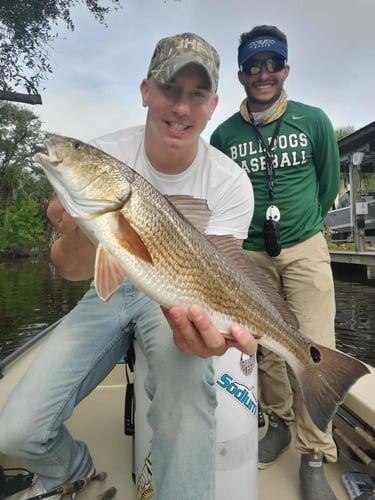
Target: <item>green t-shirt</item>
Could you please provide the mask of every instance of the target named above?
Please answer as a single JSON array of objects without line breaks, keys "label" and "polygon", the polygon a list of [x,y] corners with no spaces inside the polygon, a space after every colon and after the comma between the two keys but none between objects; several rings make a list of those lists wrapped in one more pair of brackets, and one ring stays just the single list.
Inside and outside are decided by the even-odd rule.
[{"label": "green t-shirt", "polygon": [[[272,202],[269,195],[265,156],[259,143],[254,127],[243,119],[238,111],[216,128],[211,137],[211,144],[226,154],[248,173],[253,185],[255,201],[254,215],[244,247],[249,250],[264,251],[263,228],[267,208],[271,205],[276,205],[281,215],[279,222],[282,247],[286,248],[311,237],[322,229],[322,220],[330,208],[339,190],[339,157],[337,143],[333,127],[327,116],[321,109],[293,101],[288,101],[287,108],[283,116],[274,156],[274,184]],[[270,142],[275,129],[276,122],[258,128],[265,142]]]}]

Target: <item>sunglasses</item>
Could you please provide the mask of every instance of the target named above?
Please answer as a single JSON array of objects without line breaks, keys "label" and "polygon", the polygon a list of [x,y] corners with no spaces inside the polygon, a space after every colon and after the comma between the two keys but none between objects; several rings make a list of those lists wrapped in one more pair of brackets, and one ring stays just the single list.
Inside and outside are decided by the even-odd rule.
[{"label": "sunglasses", "polygon": [[242,72],[248,75],[256,75],[260,73],[262,66],[270,73],[279,72],[285,68],[286,62],[285,58],[269,58],[264,60],[255,60],[247,62],[242,68]]}]

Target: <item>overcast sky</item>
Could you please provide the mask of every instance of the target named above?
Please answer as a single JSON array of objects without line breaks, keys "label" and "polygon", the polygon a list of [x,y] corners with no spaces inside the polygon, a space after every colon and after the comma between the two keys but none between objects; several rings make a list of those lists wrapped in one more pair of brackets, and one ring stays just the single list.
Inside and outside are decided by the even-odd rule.
[{"label": "overcast sky", "polygon": [[201,35],[218,50],[221,58],[219,89],[219,105],[203,136],[207,139],[218,124],[238,109],[245,93],[237,80],[237,48],[240,34],[259,24],[277,25],[288,36],[290,72],[285,87],[289,98],[320,107],[329,115],[335,128],[352,125],[356,130],[375,120],[375,33],[374,26],[375,0],[224,0],[122,0],[122,9],[106,17],[107,28],[95,21],[86,8],[78,7],[72,13],[76,28],[73,33],[63,29],[58,30],[64,38],[54,42],[51,47],[51,61],[53,73],[43,85],[45,89],[41,90],[43,105],[30,107],[42,120],[44,130],[86,140],[114,130],[143,123],[146,112],[141,104],[139,84],[146,75],[149,62],[156,43],[160,38],[188,31]]}]

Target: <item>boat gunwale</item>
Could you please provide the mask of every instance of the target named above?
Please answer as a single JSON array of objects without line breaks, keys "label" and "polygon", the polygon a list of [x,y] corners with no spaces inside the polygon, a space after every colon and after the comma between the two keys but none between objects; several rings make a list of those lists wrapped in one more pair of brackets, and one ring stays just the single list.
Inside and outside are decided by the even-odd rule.
[{"label": "boat gunwale", "polygon": [[61,322],[63,318],[61,318],[56,321],[45,328],[33,337],[21,345],[14,351],[7,355],[4,359],[0,360],[0,379],[4,378],[6,368],[28,351],[44,337],[49,333]]}]

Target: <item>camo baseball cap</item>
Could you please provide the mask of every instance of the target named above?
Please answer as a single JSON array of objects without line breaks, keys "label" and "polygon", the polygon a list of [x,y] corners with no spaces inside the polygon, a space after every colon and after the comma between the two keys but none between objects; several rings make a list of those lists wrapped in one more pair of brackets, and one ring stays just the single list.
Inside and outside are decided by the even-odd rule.
[{"label": "camo baseball cap", "polygon": [[163,84],[167,83],[181,69],[188,64],[193,63],[197,64],[203,67],[206,71],[210,81],[212,91],[216,93],[218,86],[220,59],[216,50],[202,38],[192,33],[184,33],[162,39],[157,44],[149,66],[148,77],[152,76],[158,83]]}]

